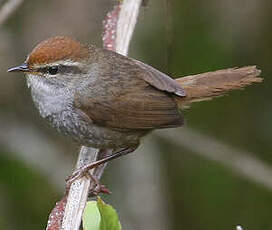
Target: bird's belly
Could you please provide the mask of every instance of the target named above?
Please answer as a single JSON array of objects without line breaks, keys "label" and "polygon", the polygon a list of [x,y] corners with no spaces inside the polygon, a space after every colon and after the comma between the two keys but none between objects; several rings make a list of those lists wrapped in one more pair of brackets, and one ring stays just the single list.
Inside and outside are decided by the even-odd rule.
[{"label": "bird's belly", "polygon": [[39,111],[41,116],[49,120],[50,123],[62,133],[71,137],[82,145],[98,148],[117,148],[130,147],[136,145],[138,145],[140,137],[143,136],[143,131],[123,132],[113,130],[93,124],[91,121],[87,121],[80,113],[73,108],[73,91],[67,88],[59,87],[52,88],[52,84],[51,86],[46,78],[42,78],[29,74],[27,79],[28,81],[28,85],[31,86],[32,97],[35,104]]},{"label": "bird's belly", "polygon": [[139,144],[139,140],[146,132],[122,132],[110,129],[96,125],[90,122],[86,122],[78,113],[69,111],[63,111],[59,113],[50,115],[46,117],[55,128],[56,128],[62,133],[71,137],[82,145],[89,146],[97,148],[120,148],[133,146]]}]

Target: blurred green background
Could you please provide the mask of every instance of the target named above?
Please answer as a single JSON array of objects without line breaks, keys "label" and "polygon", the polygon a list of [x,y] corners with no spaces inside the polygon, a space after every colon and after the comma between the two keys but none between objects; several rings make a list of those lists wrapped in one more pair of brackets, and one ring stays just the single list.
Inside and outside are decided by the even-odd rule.
[{"label": "blurred green background", "polygon": [[[183,229],[198,230],[213,229],[230,230],[241,224],[245,230],[272,229],[272,178],[266,175],[271,175],[272,153],[272,106],[271,102],[272,90],[271,81],[272,71],[271,65],[272,55],[272,1],[265,0],[150,0],[148,6],[142,9],[131,45],[129,55],[145,62],[173,76],[182,76],[231,67],[250,65],[257,65],[262,71],[264,82],[247,88],[243,91],[235,91],[226,96],[208,102],[196,103],[190,109],[185,111],[186,127],[176,130],[180,135],[169,136],[170,130],[156,132],[144,140],[142,146],[136,153],[111,163],[106,170],[102,180],[114,194],[102,198],[117,208],[124,229]],[[6,70],[10,67],[22,63],[26,56],[39,41],[54,35],[68,35],[87,43],[93,43],[101,47],[102,20],[115,3],[115,0],[46,0],[29,0],[24,2],[0,29],[0,69],[1,73],[0,100],[0,229],[44,229],[51,209],[64,193],[64,180],[71,172],[75,163],[79,146],[59,134],[40,118],[33,104],[22,74],[7,74]],[[231,154],[225,153],[224,158],[220,163],[203,154],[211,144],[218,142],[229,147]],[[241,170],[235,169],[225,162],[237,163]],[[244,168],[253,173],[246,178],[243,173]],[[203,150],[195,150],[194,145],[200,145]],[[220,147],[212,153],[221,155]],[[187,135],[190,131],[194,133],[190,140]],[[178,143],[172,143],[170,138],[174,138]],[[252,159],[251,164],[246,164],[248,159]],[[269,174],[263,174],[262,167]],[[0,1],[1,6],[8,1]]]}]

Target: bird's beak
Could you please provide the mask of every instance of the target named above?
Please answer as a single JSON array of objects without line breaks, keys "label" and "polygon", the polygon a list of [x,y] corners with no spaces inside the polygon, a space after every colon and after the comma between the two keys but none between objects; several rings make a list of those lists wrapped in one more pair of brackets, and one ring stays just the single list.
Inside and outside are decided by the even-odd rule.
[{"label": "bird's beak", "polygon": [[30,71],[29,67],[28,67],[27,63],[24,63],[16,67],[10,68],[6,71],[8,72],[26,72]]}]

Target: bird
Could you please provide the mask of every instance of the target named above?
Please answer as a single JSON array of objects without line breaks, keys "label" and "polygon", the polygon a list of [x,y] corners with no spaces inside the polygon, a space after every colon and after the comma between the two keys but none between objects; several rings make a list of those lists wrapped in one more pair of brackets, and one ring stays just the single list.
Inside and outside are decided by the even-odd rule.
[{"label": "bird", "polygon": [[26,74],[27,84],[30,89],[34,103],[42,117],[48,120],[50,124],[60,132],[71,137],[81,145],[93,147],[101,150],[112,149],[113,154],[84,167],[72,174],[71,181],[84,176],[88,170],[111,160],[135,151],[138,147],[142,138],[154,130],[168,128],[176,128],[185,124],[182,110],[195,101],[209,100],[214,97],[220,96],[233,89],[240,89],[254,82],[259,82],[263,80],[257,77],[261,72],[254,66],[239,68],[234,68],[174,79],[149,65],[129,57],[124,56],[115,52],[90,45],[85,45],[74,39],[64,36],[55,36],[40,42],[30,53],[23,64],[9,69],[8,72],[22,72]]}]

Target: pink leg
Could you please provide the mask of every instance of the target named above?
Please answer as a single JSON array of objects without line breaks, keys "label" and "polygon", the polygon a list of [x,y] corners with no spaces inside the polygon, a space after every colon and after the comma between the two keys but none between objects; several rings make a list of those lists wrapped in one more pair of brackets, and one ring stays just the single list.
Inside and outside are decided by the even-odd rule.
[{"label": "pink leg", "polygon": [[69,188],[74,181],[84,176],[88,175],[90,169],[96,168],[97,167],[102,164],[103,164],[112,160],[128,154],[134,151],[135,151],[138,146],[131,147],[123,149],[109,156],[97,161],[87,165],[85,165],[82,167],[74,171],[71,176],[69,176],[66,180],[67,184],[67,188]]}]

